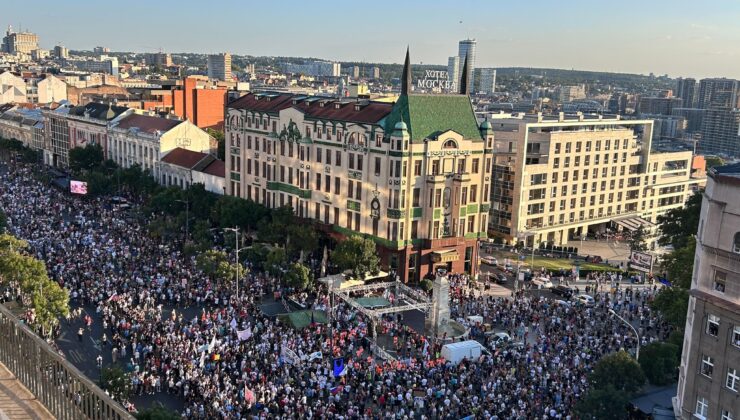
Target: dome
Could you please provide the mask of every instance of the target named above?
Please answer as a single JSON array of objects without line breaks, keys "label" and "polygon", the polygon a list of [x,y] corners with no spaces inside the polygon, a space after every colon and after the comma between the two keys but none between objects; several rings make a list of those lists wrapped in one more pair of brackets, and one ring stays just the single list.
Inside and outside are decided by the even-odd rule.
[{"label": "dome", "polygon": [[396,123],[394,129],[397,130],[408,130],[406,123],[402,121],[400,121]]},{"label": "dome", "polygon": [[490,122],[487,120],[485,120],[482,124],[481,122],[480,129],[483,130],[492,130],[492,126]]}]

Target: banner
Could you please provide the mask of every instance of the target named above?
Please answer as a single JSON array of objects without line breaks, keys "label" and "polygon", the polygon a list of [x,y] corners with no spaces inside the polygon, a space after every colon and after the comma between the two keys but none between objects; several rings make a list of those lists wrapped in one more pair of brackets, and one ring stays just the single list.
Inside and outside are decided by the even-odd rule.
[{"label": "banner", "polygon": [[238,338],[240,341],[244,341],[249,339],[252,335],[251,329],[249,328],[245,329],[247,330],[237,331]]},{"label": "banner", "polygon": [[630,268],[645,272],[650,272],[652,267],[653,256],[649,254],[641,252],[632,252],[630,256],[629,264]]}]

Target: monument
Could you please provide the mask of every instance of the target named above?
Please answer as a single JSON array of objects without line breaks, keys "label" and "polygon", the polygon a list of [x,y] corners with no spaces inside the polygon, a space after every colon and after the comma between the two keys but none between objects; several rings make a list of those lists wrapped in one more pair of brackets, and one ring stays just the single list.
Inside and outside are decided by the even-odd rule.
[{"label": "monument", "polygon": [[436,273],[433,285],[432,307],[426,319],[425,326],[428,334],[434,337],[442,337],[447,330],[447,327],[450,321],[449,296],[449,284],[446,270],[438,269]]}]

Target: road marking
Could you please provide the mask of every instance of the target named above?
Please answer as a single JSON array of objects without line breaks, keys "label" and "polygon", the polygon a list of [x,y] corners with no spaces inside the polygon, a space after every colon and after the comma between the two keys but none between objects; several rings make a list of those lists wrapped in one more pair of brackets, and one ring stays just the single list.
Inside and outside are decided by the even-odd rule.
[{"label": "road marking", "polygon": [[99,351],[101,351],[101,347],[96,340],[95,340],[91,337],[88,338],[92,341],[94,348],[98,350]]}]

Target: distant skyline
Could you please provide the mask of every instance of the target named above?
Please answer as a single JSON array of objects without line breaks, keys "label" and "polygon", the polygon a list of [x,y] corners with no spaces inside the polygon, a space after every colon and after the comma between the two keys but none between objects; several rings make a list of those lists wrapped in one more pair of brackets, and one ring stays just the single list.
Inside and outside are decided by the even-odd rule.
[{"label": "distant skyline", "polygon": [[572,0],[567,2],[443,1],[379,1],[357,5],[335,0],[258,2],[224,0],[216,2],[197,2],[193,0],[119,3],[82,0],[69,2],[4,0],[0,20],[3,34],[8,25],[38,33],[42,48],[49,49],[60,44],[72,49],[89,50],[96,46],[107,46],[113,51],[195,53],[230,52],[237,55],[314,57],[331,60],[402,63],[406,45],[410,46],[412,63],[447,65],[447,57],[457,54],[457,42],[468,37],[478,40],[477,67],[521,67],[554,68],[664,75],[675,77],[728,77],[740,79],[740,1],[732,0],[710,0],[699,2],[684,0],[637,1],[629,0],[612,3]]}]

